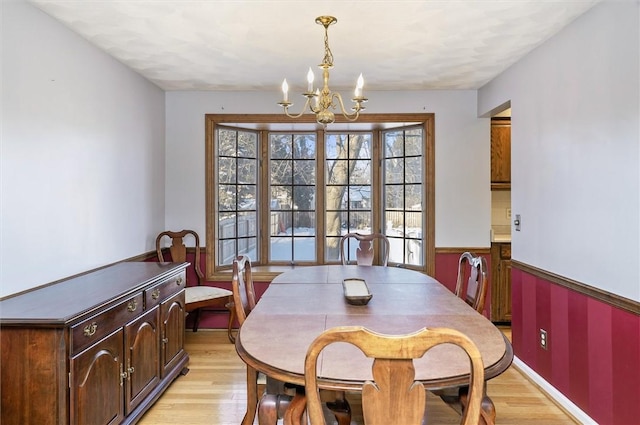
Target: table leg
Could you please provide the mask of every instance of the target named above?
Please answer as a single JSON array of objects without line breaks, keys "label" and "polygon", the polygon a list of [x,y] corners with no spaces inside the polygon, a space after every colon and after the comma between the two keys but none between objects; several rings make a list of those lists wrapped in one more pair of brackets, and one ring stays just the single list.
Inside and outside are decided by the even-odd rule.
[{"label": "table leg", "polygon": [[[331,392],[327,391],[326,393],[332,393],[331,399],[326,401],[326,405],[329,410],[333,413],[337,421],[337,425],[350,425],[351,421],[351,411],[350,406],[348,402],[345,397],[345,392]],[[325,399],[328,397],[321,392],[321,400]]]},{"label": "table leg", "polygon": [[304,392],[304,388],[300,387],[299,391],[297,387],[296,393],[290,403],[288,408],[285,412],[283,419],[284,419],[284,425],[301,425],[306,422],[306,419],[303,423],[303,418],[305,414],[306,406],[306,397]]},{"label": "table leg", "polygon": [[[446,403],[458,413],[462,414],[467,405],[468,387],[464,387],[460,388],[454,388],[442,390],[433,393],[437,395]],[[483,397],[481,405],[480,419],[479,420],[478,425],[495,425],[496,415],[495,406],[490,398],[486,393],[486,382],[483,391]]]},{"label": "table leg", "polygon": [[291,403],[292,397],[284,394],[269,394],[265,393],[261,399],[258,408],[258,421],[259,425],[276,425],[279,418],[284,418],[285,414]]}]

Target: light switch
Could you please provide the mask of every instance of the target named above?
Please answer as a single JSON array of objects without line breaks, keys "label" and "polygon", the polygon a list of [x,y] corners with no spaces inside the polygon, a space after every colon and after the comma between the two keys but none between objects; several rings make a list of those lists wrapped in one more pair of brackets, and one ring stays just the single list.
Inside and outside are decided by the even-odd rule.
[{"label": "light switch", "polygon": [[520,214],[516,214],[515,217],[514,224],[516,232],[521,230],[521,221]]}]

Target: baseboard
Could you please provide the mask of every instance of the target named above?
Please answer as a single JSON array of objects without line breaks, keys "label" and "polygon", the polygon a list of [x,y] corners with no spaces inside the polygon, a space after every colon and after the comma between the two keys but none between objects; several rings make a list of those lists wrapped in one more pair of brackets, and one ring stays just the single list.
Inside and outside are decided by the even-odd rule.
[{"label": "baseboard", "polygon": [[514,356],[513,362],[513,366],[542,391],[579,424],[588,425],[599,425],[596,421],[591,418],[583,411],[563,394],[559,391],[522,361],[518,358]]}]

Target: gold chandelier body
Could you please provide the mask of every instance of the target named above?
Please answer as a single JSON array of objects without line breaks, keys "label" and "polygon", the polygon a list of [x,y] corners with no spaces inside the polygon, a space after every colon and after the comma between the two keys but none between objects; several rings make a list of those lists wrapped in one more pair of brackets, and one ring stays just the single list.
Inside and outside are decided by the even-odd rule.
[{"label": "gold chandelier body", "polygon": [[322,69],[323,81],[323,85],[322,90],[319,89],[313,90],[313,73],[310,68],[307,76],[308,82],[308,91],[301,94],[306,98],[305,104],[299,114],[291,114],[288,108],[294,104],[288,100],[288,85],[285,78],[282,85],[283,100],[277,104],[282,106],[286,115],[292,118],[299,118],[306,112],[315,113],[317,122],[325,126],[335,121],[335,115],[333,111],[339,106],[341,114],[349,121],[356,121],[361,111],[365,109],[363,105],[368,99],[364,98],[362,89],[364,83],[361,73],[358,79],[352,100],[354,104],[350,109],[354,112],[348,113],[346,110],[340,93],[333,93],[329,88],[329,71],[333,66],[333,56],[329,47],[328,38],[328,27],[337,22],[337,18],[330,16],[321,16],[316,18],[315,22],[323,26],[325,30],[325,35],[324,39],[325,49],[324,57],[322,63],[318,66]]}]

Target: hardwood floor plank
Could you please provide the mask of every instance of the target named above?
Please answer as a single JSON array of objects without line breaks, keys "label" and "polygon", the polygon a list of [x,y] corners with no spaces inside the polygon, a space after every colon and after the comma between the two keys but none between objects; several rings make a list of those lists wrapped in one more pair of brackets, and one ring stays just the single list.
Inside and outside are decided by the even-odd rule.
[{"label": "hardwood floor plank", "polygon": [[[241,423],[246,407],[246,384],[245,365],[238,357],[234,346],[228,342],[226,331],[199,330],[196,334],[187,330],[185,346],[190,355],[189,374],[178,378],[138,423],[142,425],[236,425]],[[500,425],[566,425],[576,423],[573,419],[565,413],[534,385],[527,380],[519,371],[512,367],[504,373],[488,383],[488,393],[496,406],[497,418],[496,423]],[[438,398],[429,393],[427,400],[427,425],[437,425],[459,424],[459,415]],[[347,394],[353,410],[352,425],[362,425],[361,407],[357,394]],[[510,330],[503,330],[510,338]]]}]

